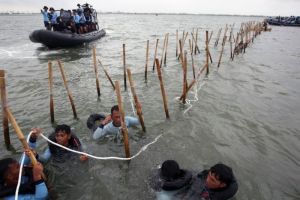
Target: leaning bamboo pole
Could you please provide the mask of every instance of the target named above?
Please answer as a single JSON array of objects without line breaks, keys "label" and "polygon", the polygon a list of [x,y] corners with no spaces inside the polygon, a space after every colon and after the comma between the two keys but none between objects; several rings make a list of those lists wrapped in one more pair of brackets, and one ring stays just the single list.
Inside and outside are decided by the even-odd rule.
[{"label": "leaning bamboo pole", "polygon": [[93,51],[93,59],[94,69],[96,80],[96,84],[98,97],[100,97],[101,93],[100,92],[100,85],[98,75],[98,71],[96,57],[96,49],[94,46]]},{"label": "leaning bamboo pole", "polygon": [[50,113],[51,123],[54,123],[54,107],[53,92],[53,81],[52,66],[52,62],[50,61],[48,61],[48,81],[49,85],[50,101]]},{"label": "leaning bamboo pole", "polygon": [[104,71],[105,74],[112,86],[115,91],[115,86],[112,80],[104,66],[100,60],[98,58],[98,61],[100,65]]},{"label": "leaning bamboo pole", "polygon": [[154,72],[155,70],[155,66],[157,51],[159,39],[157,39],[156,42],[156,44],[154,56],[153,67],[152,71]]},{"label": "leaning bamboo pole", "polygon": [[221,61],[224,49],[224,48],[226,41],[227,35],[226,37],[225,35],[224,40],[222,44],[222,50],[221,50],[219,58],[217,67],[219,68],[220,66]]},{"label": "leaning bamboo pole", "polygon": [[182,93],[183,97],[182,102],[184,105],[186,102],[186,91],[188,86],[187,85],[187,57],[186,59],[187,52],[185,51],[184,61],[183,64],[184,62],[183,67],[183,88]]},{"label": "leaning bamboo pole", "polygon": [[219,40],[221,34],[222,28],[220,28],[218,33],[217,38],[215,42],[214,47],[217,47]]},{"label": "leaning bamboo pole", "polygon": [[127,90],[127,86],[126,75],[126,61],[125,48],[125,44],[123,44],[123,62],[124,76],[124,86],[125,92]]},{"label": "leaning bamboo pole", "polygon": [[6,89],[5,72],[4,70],[0,70],[0,93],[2,108],[3,117],[2,121],[3,127],[3,132],[5,144],[7,149],[9,149],[11,145],[9,131],[8,118],[7,109],[6,111],[7,105]]},{"label": "leaning bamboo pole", "polygon": [[147,40],[146,55],[145,71],[145,81],[147,84],[147,76],[148,68],[147,70],[148,66],[149,54],[149,40]]},{"label": "leaning bamboo pole", "polygon": [[206,45],[206,49],[205,47],[206,53],[206,65],[207,69],[206,72],[206,77],[209,73],[209,56],[208,41],[208,31],[206,31],[206,43],[205,41]]},{"label": "leaning bamboo pole", "polygon": [[200,52],[197,44],[198,40],[198,27],[196,31],[196,35],[195,48],[194,53],[196,56],[197,52],[197,48],[199,53]]},{"label": "leaning bamboo pole", "polygon": [[195,80],[195,67],[193,53],[193,49],[191,44],[191,40],[189,38],[190,52],[192,63],[193,77]]},{"label": "leaning bamboo pole", "polygon": [[129,158],[130,156],[130,149],[129,145],[128,132],[125,122],[125,116],[123,106],[121,94],[120,90],[119,81],[115,81],[116,90],[118,105],[119,111],[121,115],[121,125],[124,142],[124,145],[126,158]]},{"label": "leaning bamboo pole", "polygon": [[58,60],[58,64],[60,69],[64,84],[67,91],[68,95],[71,105],[73,113],[75,119],[77,119],[77,115],[76,110],[73,99],[72,95],[68,87],[64,71],[62,63],[61,64],[60,60]]},{"label": "leaning bamboo pole", "polygon": [[197,50],[200,55],[200,51],[196,40],[193,34],[191,34],[192,36],[192,38],[195,44],[195,52]]},{"label": "leaning bamboo pole", "polygon": [[160,85],[163,101],[164,107],[166,118],[170,118],[168,108],[167,102],[167,98],[165,92],[163,81],[162,79],[161,68],[159,64],[159,60],[158,59],[154,60],[156,61],[157,72],[159,81],[160,81]]},{"label": "leaning bamboo pole", "polygon": [[161,67],[162,65],[162,63],[164,59],[165,51],[166,46],[167,34],[165,34],[163,45],[162,50],[160,64]]},{"label": "leaning bamboo pole", "polygon": [[213,31],[212,31],[209,37],[208,43],[210,43],[213,33]]},{"label": "leaning bamboo pole", "polygon": [[127,73],[130,85],[132,96],[133,94],[133,98],[135,102],[135,105],[138,117],[141,125],[144,132],[146,131],[145,122],[144,124],[144,119],[141,108],[138,108],[139,105],[140,107],[140,103],[137,96],[135,89],[135,85],[133,80],[132,79],[131,70],[129,69],[127,69]]},{"label": "leaning bamboo pole", "polygon": [[176,59],[178,56],[178,30],[176,30]]},{"label": "leaning bamboo pole", "polygon": [[[12,113],[8,107],[6,109],[8,116],[9,120],[13,127],[14,128],[19,140],[20,140],[23,146],[23,148],[29,150],[30,148],[27,142],[25,137],[17,123]],[[29,157],[31,161],[31,162],[33,165],[37,164],[37,161],[35,156],[33,152],[31,151],[29,151]]]}]

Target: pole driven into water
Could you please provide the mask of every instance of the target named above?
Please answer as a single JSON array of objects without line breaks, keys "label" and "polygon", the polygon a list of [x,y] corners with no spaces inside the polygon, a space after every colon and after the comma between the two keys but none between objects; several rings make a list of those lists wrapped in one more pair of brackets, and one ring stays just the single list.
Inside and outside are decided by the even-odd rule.
[{"label": "pole driven into water", "polygon": [[224,49],[225,44],[226,42],[227,36],[224,36],[222,45],[222,49],[220,53],[219,59],[217,67],[219,68],[220,66],[221,61]]},{"label": "pole driven into water", "polygon": [[147,84],[147,74],[148,68],[147,70],[148,66],[149,54],[149,40],[147,40],[146,55],[145,71],[145,81]]},{"label": "pole driven into water", "polygon": [[167,119],[169,119],[170,118],[168,108],[167,102],[167,98],[165,92],[163,81],[162,79],[161,68],[159,64],[159,60],[158,59],[154,60],[156,61],[157,72],[159,81],[160,81],[160,85],[163,101],[165,113]]},{"label": "pole driven into water", "polygon": [[124,86],[125,92],[127,90],[127,86],[126,75],[126,61],[125,48],[125,44],[123,44],[123,62],[124,76]]},{"label": "pole driven into water", "polygon": [[54,107],[53,92],[53,81],[52,66],[52,62],[50,61],[48,61],[48,81],[49,85],[50,99],[50,113],[51,123],[54,123]]},{"label": "pole driven into water", "polygon": [[96,49],[94,46],[93,51],[93,59],[94,69],[96,80],[96,85],[98,97],[100,97],[101,93],[100,92],[100,85],[98,75],[98,71],[96,57]]},{"label": "pole driven into water", "polygon": [[209,73],[209,56],[208,41],[208,31],[206,31],[206,46],[205,51],[206,49],[206,66],[207,68],[206,73],[206,77]]},{"label": "pole driven into water", "polygon": [[154,55],[153,67],[152,71],[153,70],[154,73],[155,69],[155,63],[157,52],[158,45],[159,39],[157,39],[156,42],[155,52]]},{"label": "pole driven into water", "polygon": [[139,107],[140,105],[140,103],[137,96],[135,89],[135,85],[133,80],[132,79],[131,70],[129,69],[127,69],[127,73],[130,85],[131,91],[132,94],[135,102],[135,105],[138,117],[141,125],[144,132],[146,132],[146,128],[144,122],[144,118],[143,116],[141,107]]},{"label": "pole driven into water", "polygon": [[124,113],[122,99],[120,90],[120,86],[118,81],[115,81],[116,90],[118,105],[119,111],[121,115],[121,125],[124,142],[124,145],[126,158],[129,158],[130,156],[130,152],[128,136],[128,132],[125,121],[125,115]]},{"label": "pole driven into water", "polygon": [[5,71],[4,70],[0,70],[0,92],[2,108],[3,120],[2,118],[3,130],[5,144],[7,149],[9,149],[11,145],[10,140],[9,129],[8,120],[8,116],[6,108],[7,108],[6,88],[5,73]]},{"label": "pole driven into water", "polygon": [[58,64],[60,69],[64,84],[67,91],[68,95],[71,105],[73,113],[75,119],[78,119],[77,116],[76,110],[73,99],[72,95],[68,87],[64,71],[62,63],[61,64],[60,60],[58,60]]}]

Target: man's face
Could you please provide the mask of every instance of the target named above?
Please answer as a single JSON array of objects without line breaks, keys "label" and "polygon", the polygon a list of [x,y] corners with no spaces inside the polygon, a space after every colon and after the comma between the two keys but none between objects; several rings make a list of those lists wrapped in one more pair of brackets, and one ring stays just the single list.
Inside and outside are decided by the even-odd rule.
[{"label": "man's face", "polygon": [[5,181],[8,186],[13,186],[17,185],[18,181],[18,179],[20,167],[19,163],[16,161],[8,165],[7,173],[6,177],[6,181]]},{"label": "man's face", "polygon": [[111,117],[112,117],[113,122],[114,126],[119,127],[121,126],[121,116],[119,111],[116,111],[114,110]]},{"label": "man's face", "polygon": [[68,146],[68,141],[70,138],[70,134],[68,134],[63,131],[58,131],[60,132],[56,133],[55,137],[58,144],[60,144],[64,146]]},{"label": "man's face", "polygon": [[206,186],[210,189],[215,189],[222,188],[226,186],[226,184],[220,181],[216,175],[210,171],[206,179]]}]

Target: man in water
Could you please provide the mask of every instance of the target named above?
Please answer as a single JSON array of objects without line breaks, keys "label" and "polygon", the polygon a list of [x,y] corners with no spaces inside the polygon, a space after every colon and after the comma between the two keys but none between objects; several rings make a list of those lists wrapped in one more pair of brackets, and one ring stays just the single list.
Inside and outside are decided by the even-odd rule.
[{"label": "man in water", "polygon": [[[63,146],[74,150],[81,151],[82,151],[82,147],[81,143],[75,134],[72,133],[70,127],[67,125],[63,124],[61,125],[57,125],[56,129],[55,127],[55,132],[50,135],[49,138],[50,140]],[[68,160],[75,155],[75,154],[62,148],[50,143],[49,142],[49,147],[45,150],[43,154],[38,156],[38,160],[43,161],[41,162],[46,162],[52,157],[55,161],[59,162],[63,162],[67,160]],[[41,129],[36,128],[32,130],[32,134],[29,141],[29,146],[34,149],[36,146],[36,141],[38,136],[41,132]],[[88,157],[84,155],[80,155],[79,160],[84,161],[88,159]]]},{"label": "man in water", "polygon": [[[100,126],[94,131],[93,135],[93,139],[97,140],[98,139],[103,137],[107,135],[113,135],[117,136],[119,134],[121,126],[121,114],[120,114],[118,105],[116,105],[111,108],[111,115],[109,115],[102,121],[101,122]],[[125,119],[125,123],[127,127],[129,127],[136,126],[140,124],[139,120],[137,118],[133,117],[126,116]],[[141,109],[140,105],[137,105],[137,109]]]}]

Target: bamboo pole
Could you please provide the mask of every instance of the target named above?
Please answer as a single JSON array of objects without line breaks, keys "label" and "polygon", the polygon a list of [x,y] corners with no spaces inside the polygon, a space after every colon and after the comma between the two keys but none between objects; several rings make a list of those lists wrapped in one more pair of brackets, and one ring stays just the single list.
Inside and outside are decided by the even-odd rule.
[{"label": "bamboo pole", "polygon": [[124,113],[122,99],[120,90],[119,81],[115,81],[116,90],[118,105],[119,111],[121,115],[121,125],[124,142],[124,145],[126,158],[129,158],[130,156],[130,150],[128,136],[128,131],[125,122],[125,115]]},{"label": "bamboo pole", "polygon": [[170,119],[168,118],[170,118],[168,108],[167,102],[167,98],[165,92],[164,86],[161,73],[161,68],[159,64],[159,60],[158,59],[154,60],[156,61],[157,72],[159,81],[160,81],[160,85],[163,101],[164,107],[166,118]]},{"label": "bamboo pole", "polygon": [[111,84],[114,90],[115,90],[115,86],[112,80],[104,66],[100,60],[98,58],[98,61],[100,65],[104,71],[106,76]]},{"label": "bamboo pole", "polygon": [[149,52],[149,40],[147,40],[146,55],[145,71],[145,81],[147,84],[147,74],[148,68],[147,70],[148,66]]},{"label": "bamboo pole", "polygon": [[167,56],[168,44],[169,37],[169,33],[167,33],[167,38],[166,45],[165,54],[164,61],[164,65],[166,65]]},{"label": "bamboo pole", "polygon": [[200,52],[200,51],[198,47],[198,42],[197,44],[198,40],[198,27],[196,31],[196,35],[195,48],[194,53],[196,56],[197,53],[197,49],[199,54]]},{"label": "bamboo pole", "polygon": [[186,102],[186,91],[188,86],[187,85],[187,58],[186,60],[187,55],[186,57],[187,52],[185,51],[184,61],[183,70],[183,89],[182,93],[183,97],[182,102],[184,105]]},{"label": "bamboo pole", "polygon": [[2,107],[3,118],[2,120],[3,128],[3,132],[5,144],[7,149],[9,149],[11,145],[9,131],[8,118],[7,109],[6,111],[7,106],[6,89],[5,72],[4,70],[0,70],[0,92]]},{"label": "bamboo pole", "polygon": [[178,56],[178,30],[176,30],[176,59]]},{"label": "bamboo pole", "polygon": [[124,86],[125,92],[127,90],[127,86],[126,75],[126,61],[125,48],[125,44],[123,44],[123,62],[124,76]]},{"label": "bamboo pole", "polygon": [[224,42],[222,44],[222,49],[220,53],[219,59],[217,67],[219,68],[220,67],[220,63],[222,58],[224,48],[226,41],[227,36],[224,37]]},{"label": "bamboo pole", "polygon": [[195,52],[197,50],[200,55],[200,51],[197,43],[195,42],[197,42],[193,34],[191,34],[192,36],[192,38],[195,43]]},{"label": "bamboo pole", "polygon": [[153,68],[153,73],[155,70],[155,64],[156,60],[155,62],[156,59],[157,51],[159,39],[157,39],[156,42],[155,52],[154,55]]},{"label": "bamboo pole", "polygon": [[[16,133],[24,148],[25,149],[30,149],[30,148],[27,142],[26,141],[26,140],[23,133],[22,132],[15,119],[9,108],[7,107],[6,109],[8,116],[10,122],[15,130]],[[32,151],[28,151],[31,153],[29,153],[29,157],[31,161],[31,162],[33,165],[37,164],[37,160],[36,160],[35,156]]]},{"label": "bamboo pole", "polygon": [[140,105],[140,103],[137,96],[135,89],[134,82],[132,79],[131,70],[129,69],[127,69],[127,73],[130,85],[131,91],[132,94],[135,102],[135,105],[138,117],[141,125],[144,132],[146,132],[146,126],[145,128],[144,118],[142,112],[142,110],[138,108],[138,105]]},{"label": "bamboo pole", "polygon": [[217,47],[219,39],[221,34],[222,28],[220,28],[218,33],[217,38],[215,42],[214,47]]},{"label": "bamboo pole", "polygon": [[77,115],[76,110],[72,96],[71,92],[69,90],[66,79],[64,72],[63,66],[61,62],[59,61],[61,60],[58,60],[58,64],[60,69],[64,84],[67,91],[68,95],[71,105],[73,113],[75,119],[77,119]]},{"label": "bamboo pole", "polygon": [[100,85],[98,75],[98,71],[96,57],[96,49],[94,46],[93,51],[93,59],[94,69],[96,80],[96,85],[98,97],[100,97],[101,93],[100,92]]},{"label": "bamboo pole", "polygon": [[54,123],[54,107],[53,92],[53,82],[52,67],[52,62],[50,61],[48,61],[48,77],[49,75],[48,79],[49,83],[50,101],[50,113],[51,123]]},{"label": "bamboo pole", "polygon": [[162,65],[162,64],[164,57],[165,53],[164,55],[166,44],[166,42],[167,34],[165,34],[163,45],[162,50],[160,64],[161,67]]},{"label": "bamboo pole", "polygon": [[193,54],[193,49],[191,45],[191,41],[189,38],[190,52],[192,53],[190,53],[192,61],[192,65],[193,75],[194,80],[195,78],[195,68]]},{"label": "bamboo pole", "polygon": [[213,31],[212,31],[209,37],[208,43],[210,43],[213,33]]},{"label": "bamboo pole", "polygon": [[209,56],[208,41],[208,31],[206,31],[206,49],[205,47],[206,53],[206,64],[207,68],[206,73],[206,77],[209,73]]}]

